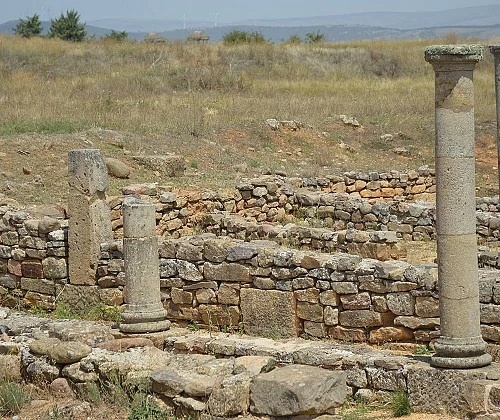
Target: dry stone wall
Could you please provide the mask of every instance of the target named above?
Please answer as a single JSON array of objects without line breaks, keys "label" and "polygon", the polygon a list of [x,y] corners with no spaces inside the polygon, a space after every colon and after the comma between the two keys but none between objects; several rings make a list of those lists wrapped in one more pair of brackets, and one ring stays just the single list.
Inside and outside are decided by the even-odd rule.
[{"label": "dry stone wall", "polygon": [[[272,241],[255,241],[247,242],[205,234],[200,236],[163,240],[159,249],[162,298],[171,320],[196,322],[209,328],[230,329],[242,328],[252,334],[274,337],[291,337],[303,334],[320,338],[379,343],[387,341],[410,341],[427,342],[439,336],[439,318],[437,282],[437,264],[411,265],[402,261],[380,261],[347,254],[326,254],[282,248]],[[482,329],[486,339],[496,342],[500,339],[500,278],[495,270],[482,270],[480,276]],[[115,287],[121,284],[121,241],[104,244],[99,269],[100,276],[97,281],[100,287]]]},{"label": "dry stone wall", "polygon": [[[133,185],[123,189],[124,196],[148,198],[155,204],[157,232],[163,239],[160,249],[160,267],[162,300],[171,320],[183,322],[195,321],[208,327],[231,328],[244,327],[248,332],[289,336],[303,334],[354,341],[416,340],[424,342],[438,336],[437,291],[435,287],[437,272],[436,265],[411,266],[399,261],[380,262],[362,257],[384,260],[405,256],[400,239],[435,239],[434,203],[404,200],[417,198],[415,186],[424,185],[428,194],[432,194],[433,172],[426,167],[412,173],[364,174],[347,173],[342,177],[295,179],[276,176],[264,176],[240,184],[237,189],[218,192],[189,192],[175,191],[152,184]],[[35,219],[27,212],[2,205],[0,209],[0,295],[2,303],[9,306],[36,305],[51,309],[55,301],[68,303],[76,309],[98,302],[116,306],[123,304],[125,291],[122,245],[119,239],[102,245],[95,277],[89,284],[71,284],[68,273],[68,221],[46,217]],[[500,343],[499,293],[495,272],[481,270],[482,329],[487,340]],[[498,198],[477,198],[477,237],[489,241],[498,239],[500,223]],[[350,191],[349,185],[364,185],[360,182],[388,181],[395,188],[404,188],[405,194],[384,202],[380,197],[362,198],[360,191]],[[115,238],[120,239],[123,223],[121,207],[124,197],[108,198]],[[481,252],[480,265],[497,269],[498,257],[493,253]],[[260,325],[273,325],[266,331],[259,331]],[[337,254],[338,250],[358,255]],[[299,249],[291,250],[280,246],[292,246]],[[207,233],[196,236],[199,230]]]}]

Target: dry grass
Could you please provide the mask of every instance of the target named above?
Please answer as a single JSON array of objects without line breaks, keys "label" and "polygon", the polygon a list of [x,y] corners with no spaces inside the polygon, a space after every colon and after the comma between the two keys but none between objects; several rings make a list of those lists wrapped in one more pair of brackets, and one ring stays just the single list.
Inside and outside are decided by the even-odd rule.
[{"label": "dry grass", "polygon": [[[362,41],[316,45],[301,44],[197,45],[181,43],[147,44],[129,41],[120,43],[92,40],[81,43],[70,43],[54,39],[25,39],[2,36],[0,40],[0,145],[4,150],[10,144],[41,140],[46,143],[48,137],[61,133],[68,146],[60,146],[61,136],[52,138],[52,153],[63,159],[67,147],[85,147],[86,141],[120,158],[120,153],[94,135],[99,128],[115,130],[125,134],[132,152],[181,152],[192,166],[198,168],[197,175],[183,183],[208,186],[233,181],[235,174],[230,169],[237,163],[251,171],[268,169],[313,175],[325,170],[378,169],[396,169],[413,168],[423,164],[433,165],[434,119],[434,77],[432,69],[423,59],[424,47],[430,44],[458,41],[453,37],[429,41]],[[477,121],[491,123],[496,119],[492,55],[487,51],[475,74]],[[307,127],[299,132],[272,132],[263,122],[268,118],[301,120]],[[363,124],[364,130],[355,130],[339,122],[339,114],[353,115]],[[390,151],[396,147],[408,149],[407,156],[399,156]],[[386,133],[396,135],[392,142],[382,142],[379,136]],[[488,125],[487,143],[493,132]]]}]

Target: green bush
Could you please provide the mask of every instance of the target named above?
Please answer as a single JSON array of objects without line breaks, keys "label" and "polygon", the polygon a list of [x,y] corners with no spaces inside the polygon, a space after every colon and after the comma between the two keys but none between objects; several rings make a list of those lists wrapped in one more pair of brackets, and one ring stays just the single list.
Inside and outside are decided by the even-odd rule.
[{"label": "green bush", "polygon": [[250,32],[238,30],[234,30],[229,32],[223,36],[223,40],[224,44],[231,44],[252,43],[265,43],[267,42],[265,38],[261,32],[255,31]]},{"label": "green bush", "polygon": [[64,40],[77,42],[85,40],[86,35],[85,24],[80,23],[80,17],[78,13],[74,10],[66,11],[66,15],[61,13],[60,17],[51,21],[51,25],[48,36],[51,37],[56,37]]},{"label": "green bush", "polygon": [[26,17],[26,19],[20,19],[15,28],[14,29],[14,33],[23,37],[28,38],[35,36],[39,36],[42,32],[42,28],[40,19],[39,15],[35,14],[30,17]]},{"label": "green bush", "polygon": [[318,30],[319,31],[317,31],[313,33],[306,33],[306,42],[311,43],[320,43],[325,41],[326,39],[325,35]]},{"label": "green bush", "polygon": [[111,32],[103,37],[102,38],[107,40],[120,41],[126,40],[128,37],[128,33],[125,31],[118,31],[112,30]]}]

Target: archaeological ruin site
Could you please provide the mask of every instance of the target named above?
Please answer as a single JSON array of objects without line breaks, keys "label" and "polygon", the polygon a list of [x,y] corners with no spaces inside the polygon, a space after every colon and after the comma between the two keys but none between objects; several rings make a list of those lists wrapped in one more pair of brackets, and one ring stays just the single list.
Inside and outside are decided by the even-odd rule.
[{"label": "archaeological ruin site", "polygon": [[[99,149],[72,149],[68,155],[69,190],[68,215],[34,215],[3,200],[0,204],[0,375],[11,370],[28,382],[65,383],[75,393],[117,378],[129,386],[141,386],[172,409],[178,418],[204,419],[249,416],[268,418],[342,418],[339,410],[348,399],[371,401],[393,392],[405,392],[413,411],[479,419],[500,418],[500,263],[497,250],[486,246],[500,239],[500,201],[496,197],[476,197],[473,71],[483,56],[483,47],[475,45],[439,45],[426,48],[424,58],[435,71],[435,163],[403,172],[345,172],[323,177],[288,177],[280,173],[236,180],[232,191],[180,191],[153,183],[125,186],[120,197],[108,195],[108,169]],[[74,320],[44,318],[19,309],[38,308],[51,312],[60,304],[79,312],[102,304],[120,309],[122,315],[116,324]],[[437,260],[409,264],[409,244],[437,242]],[[492,46],[499,81],[500,46]]]}]

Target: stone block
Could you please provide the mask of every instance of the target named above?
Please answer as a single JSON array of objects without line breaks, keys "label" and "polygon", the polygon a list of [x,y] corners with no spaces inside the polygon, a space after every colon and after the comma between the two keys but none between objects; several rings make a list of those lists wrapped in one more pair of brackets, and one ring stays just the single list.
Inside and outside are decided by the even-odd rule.
[{"label": "stone block", "polygon": [[242,282],[240,283],[250,282],[249,268],[240,264],[234,263],[229,263],[213,264],[208,262],[204,264],[203,269],[204,276],[206,280],[234,282]]},{"label": "stone block", "polygon": [[402,327],[383,327],[370,331],[369,338],[369,343],[380,344],[388,342],[401,341],[409,341],[413,339],[413,335],[412,331],[406,328]]},{"label": "stone block", "polygon": [[323,317],[323,305],[305,302],[297,302],[296,315],[302,319],[317,322],[323,322],[324,318]]},{"label": "stone block", "polygon": [[411,405],[415,412],[439,413],[445,415],[454,416],[458,416],[462,418],[468,417],[471,413],[471,399],[467,394],[469,393],[468,388],[470,383],[477,380],[484,380],[487,376],[488,368],[457,370],[459,369],[443,369],[433,368],[424,363],[413,364],[408,366],[407,387]]},{"label": "stone block", "polygon": [[245,332],[252,335],[266,336],[286,338],[297,337],[299,332],[297,321],[296,307],[296,303],[293,292],[286,292],[270,290],[248,289],[245,288],[240,290],[240,295],[242,316]]},{"label": "stone block", "polygon": [[353,310],[370,309],[371,301],[370,294],[366,292],[356,294],[348,295],[341,295],[340,298],[341,303],[344,310]]},{"label": "stone block", "polygon": [[295,416],[303,414],[313,415],[329,413],[333,413],[335,409],[343,404],[347,395],[346,378],[346,372],[332,371],[312,366],[295,364],[277,368],[270,372],[257,375],[250,386],[250,412],[255,415],[280,416]]},{"label": "stone block", "polygon": [[399,293],[390,293],[386,295],[387,306],[390,311],[396,315],[413,315],[414,311],[414,299],[411,293],[403,292]]},{"label": "stone block", "polygon": [[426,318],[439,317],[439,300],[429,296],[415,297],[415,312],[417,316]]},{"label": "stone block", "polygon": [[309,335],[310,336],[319,338],[323,338],[327,336],[328,328],[324,323],[321,323],[309,321],[304,321],[304,333]]},{"label": "stone block", "polygon": [[393,370],[387,370],[379,368],[373,367],[367,367],[366,370],[368,381],[373,389],[376,390],[393,391],[402,390],[406,389],[406,378],[403,369]]},{"label": "stone block", "polygon": [[339,322],[341,326],[348,327],[368,327],[383,326],[383,321],[382,314],[380,313],[369,310],[352,310],[350,311],[344,311],[340,312],[339,317]]},{"label": "stone block", "polygon": [[365,342],[367,338],[364,330],[355,328],[346,328],[339,325],[328,328],[328,333],[329,337],[336,340],[348,342]]},{"label": "stone block", "polygon": [[133,159],[140,164],[153,171],[158,172],[165,177],[178,177],[183,175],[186,168],[186,165],[183,157],[172,153],[164,155],[144,156],[133,156]]}]

